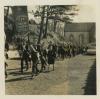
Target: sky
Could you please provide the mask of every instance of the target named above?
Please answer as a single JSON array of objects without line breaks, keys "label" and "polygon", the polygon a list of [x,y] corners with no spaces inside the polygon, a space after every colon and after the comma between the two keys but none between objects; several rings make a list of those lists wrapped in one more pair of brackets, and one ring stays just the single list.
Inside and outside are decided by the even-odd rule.
[{"label": "sky", "polygon": [[78,15],[76,15],[73,19],[74,22],[95,22],[96,20],[96,8],[94,6],[86,5],[79,5],[79,8]]},{"label": "sky", "polygon": [[[96,7],[92,5],[87,5],[83,4],[85,5],[78,5],[79,11],[78,10],[78,15],[77,15],[73,17],[72,16],[73,22],[95,22],[96,20],[96,15],[95,17],[96,13]],[[34,5],[32,6],[28,6],[28,11],[36,10]],[[34,20],[34,16],[31,14],[28,15],[30,20],[31,19],[33,18]]]}]

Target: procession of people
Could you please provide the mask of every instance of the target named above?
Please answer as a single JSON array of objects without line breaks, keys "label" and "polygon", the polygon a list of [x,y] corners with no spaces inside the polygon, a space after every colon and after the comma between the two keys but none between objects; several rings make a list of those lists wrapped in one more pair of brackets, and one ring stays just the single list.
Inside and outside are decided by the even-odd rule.
[{"label": "procession of people", "polygon": [[[64,60],[64,59],[74,57],[79,54],[85,54],[88,48],[87,46],[75,46],[75,45],[71,43],[63,44],[54,44],[50,43],[47,48],[44,48],[42,44],[39,44],[35,45],[27,42],[23,42],[17,45],[17,49],[19,53],[20,57],[20,71],[23,75],[24,72],[29,70],[30,67],[31,69],[31,75],[32,77],[36,76],[40,73],[45,71],[49,72],[49,69],[52,65],[52,69],[54,72],[55,68],[55,61]],[[6,79],[8,75],[7,76],[7,71],[6,67],[9,65],[5,62],[5,71]],[[6,51],[10,50],[9,49],[9,45],[7,43],[5,46]],[[8,56],[6,52],[5,56],[7,60],[9,56]],[[39,63],[41,65],[41,69],[38,68]]]}]

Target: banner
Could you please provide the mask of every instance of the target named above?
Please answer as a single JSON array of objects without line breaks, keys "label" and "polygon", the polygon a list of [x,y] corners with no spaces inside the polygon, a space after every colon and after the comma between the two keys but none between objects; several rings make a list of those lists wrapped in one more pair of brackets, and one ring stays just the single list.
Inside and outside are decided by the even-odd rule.
[{"label": "banner", "polygon": [[15,23],[15,31],[17,34],[18,35],[22,35],[26,34],[29,30],[28,17],[27,7],[25,6],[13,6],[12,9]]}]

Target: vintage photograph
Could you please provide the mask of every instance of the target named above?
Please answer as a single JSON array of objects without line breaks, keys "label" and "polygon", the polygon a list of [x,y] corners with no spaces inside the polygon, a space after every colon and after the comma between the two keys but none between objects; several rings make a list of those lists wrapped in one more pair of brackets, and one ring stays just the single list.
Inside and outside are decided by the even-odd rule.
[{"label": "vintage photograph", "polygon": [[8,95],[96,95],[97,93],[96,80],[97,82],[96,75],[96,20],[95,7],[90,5],[29,5],[25,6],[4,6],[4,22],[5,44],[5,49],[4,53],[5,57],[5,94]]}]

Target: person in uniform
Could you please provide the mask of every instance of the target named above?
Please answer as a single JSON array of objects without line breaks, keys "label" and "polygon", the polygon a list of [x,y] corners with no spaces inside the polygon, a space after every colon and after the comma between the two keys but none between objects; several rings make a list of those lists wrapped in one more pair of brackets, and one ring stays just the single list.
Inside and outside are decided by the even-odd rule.
[{"label": "person in uniform", "polygon": [[38,53],[32,45],[30,46],[31,50],[31,54],[32,66],[32,78],[35,74],[36,76],[39,72],[38,67],[37,69],[38,59],[37,53]]},{"label": "person in uniform", "polygon": [[42,51],[40,55],[41,64],[41,68],[40,72],[41,72],[46,69],[46,65],[47,65],[46,61],[46,57],[44,53]]},{"label": "person in uniform", "polygon": [[[24,65],[27,65],[26,66],[26,70],[28,70],[29,69],[28,64],[29,53],[27,48],[26,45],[23,45],[22,53],[21,58],[21,73],[23,73]],[[26,64],[24,64],[24,63],[25,63]]]}]

